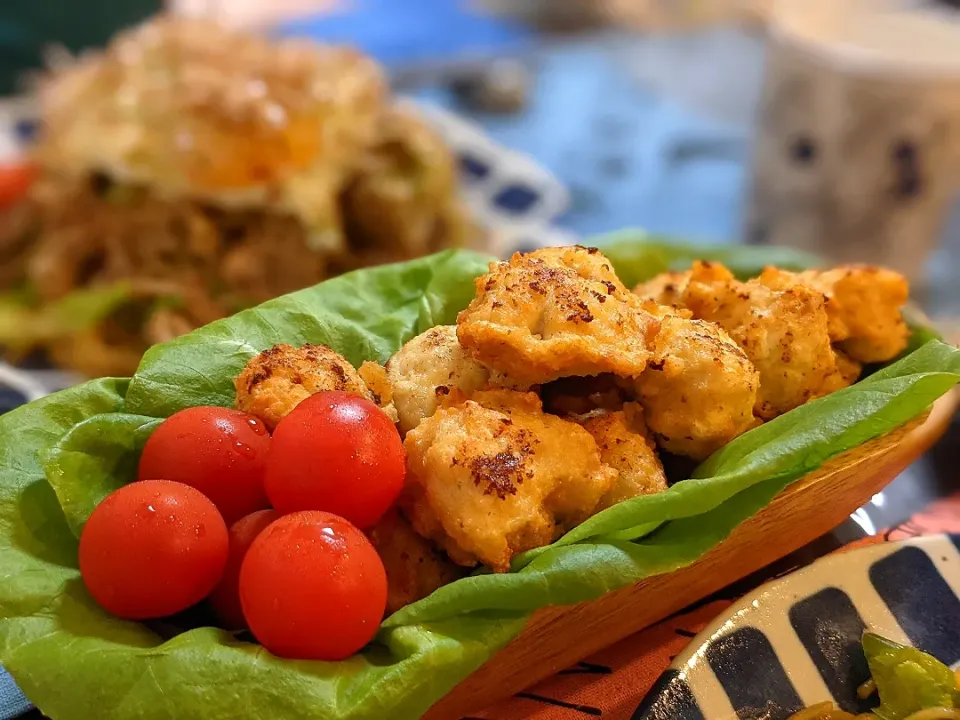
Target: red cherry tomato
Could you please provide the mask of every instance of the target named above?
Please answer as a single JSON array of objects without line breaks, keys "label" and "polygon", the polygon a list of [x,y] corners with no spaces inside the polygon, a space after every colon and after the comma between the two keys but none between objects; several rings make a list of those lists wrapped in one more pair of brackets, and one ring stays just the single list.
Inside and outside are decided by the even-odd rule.
[{"label": "red cherry tomato", "polygon": [[359,396],[343,392],[321,392],[303,401],[277,425],[267,460],[264,484],[268,497],[275,508],[284,513],[302,510],[322,510],[339,515],[361,528],[372,527],[395,502],[403,487],[406,469],[404,451],[398,432],[387,416],[373,403]]},{"label": "red cherry tomato", "polygon": [[93,511],[82,531],[79,548],[79,561],[81,576],[89,592],[104,609],[123,618],[138,620],[168,616],[188,608],[205,598],[221,578],[228,555],[228,534],[223,519],[211,501],[194,488],[175,482],[153,480],[129,484],[108,495]]},{"label": "red cherry tomato", "polygon": [[253,512],[270,506],[263,488],[264,465],[270,445],[270,436],[263,423],[249,414],[221,407],[192,407],[174,414],[157,427],[146,443],[139,463],[138,480],[163,479],[184,483],[201,491],[217,506],[228,525]]},{"label": "red cherry tomato", "polygon": [[239,594],[239,580],[242,563],[249,548],[258,535],[280,516],[275,510],[260,510],[240,519],[229,528],[229,552],[226,566],[221,580],[209,597],[211,605],[225,628],[234,630],[248,627],[243,614]]},{"label": "red cherry tomato", "polygon": [[11,205],[25,196],[37,174],[36,166],[29,163],[19,163],[8,165],[0,165],[0,207]]},{"label": "red cherry tomato", "polygon": [[240,594],[244,615],[254,636],[268,650],[279,657],[335,661],[350,657],[371,640],[379,627],[386,606],[387,584],[384,567],[378,554],[362,532],[342,518],[325,512],[305,511],[287,515],[274,522],[255,539],[243,562],[240,577]]}]

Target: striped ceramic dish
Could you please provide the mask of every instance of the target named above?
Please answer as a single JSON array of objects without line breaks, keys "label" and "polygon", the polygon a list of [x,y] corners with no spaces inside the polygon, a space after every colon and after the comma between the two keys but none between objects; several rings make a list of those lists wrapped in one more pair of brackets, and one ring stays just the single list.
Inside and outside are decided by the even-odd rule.
[{"label": "striped ceramic dish", "polygon": [[960,535],[942,535],[868,547],[834,555],[764,586],[739,601],[698,635],[663,675],[634,715],[634,720],[783,720],[804,707],[831,700],[850,712],[866,712],[872,703],[858,699],[856,688],[870,677],[859,641],[866,628],[901,643],[914,645],[956,668],[960,663]]},{"label": "striped ceramic dish", "polygon": [[0,414],[4,413],[26,403],[44,396],[51,390],[30,373],[12,367],[0,361]]}]

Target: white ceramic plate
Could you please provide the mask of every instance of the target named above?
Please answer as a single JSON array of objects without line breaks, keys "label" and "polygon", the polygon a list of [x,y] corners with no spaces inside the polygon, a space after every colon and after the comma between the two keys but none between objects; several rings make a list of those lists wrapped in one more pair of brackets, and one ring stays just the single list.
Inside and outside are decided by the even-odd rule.
[{"label": "white ceramic plate", "polygon": [[873,546],[830,556],[764,586],[741,599],[697,636],[658,681],[634,716],[634,720],[784,720],[800,709],[820,702],[833,701],[849,712],[866,712],[872,703],[858,699],[855,689],[870,677],[859,641],[866,629],[895,641],[918,647],[955,668],[960,664],[960,536],[941,535]]}]

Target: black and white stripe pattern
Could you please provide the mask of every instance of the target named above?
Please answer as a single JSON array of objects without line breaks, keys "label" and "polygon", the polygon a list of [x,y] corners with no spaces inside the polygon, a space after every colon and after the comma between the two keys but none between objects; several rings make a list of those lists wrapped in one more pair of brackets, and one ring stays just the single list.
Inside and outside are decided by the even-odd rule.
[{"label": "black and white stripe pattern", "polygon": [[955,668],[960,662],[960,536],[934,536],[862,549],[825,558],[811,566],[769,584],[730,607],[730,612],[706,628],[674,662],[633,715],[633,720],[785,720],[801,708],[830,700],[852,713],[869,710],[875,700],[860,701],[855,689],[870,676],[859,643],[866,628],[896,641],[917,646]]},{"label": "black and white stripe pattern", "polygon": [[46,395],[50,390],[34,378],[31,374],[11,367],[0,362],[0,414],[5,413],[31,401]]}]

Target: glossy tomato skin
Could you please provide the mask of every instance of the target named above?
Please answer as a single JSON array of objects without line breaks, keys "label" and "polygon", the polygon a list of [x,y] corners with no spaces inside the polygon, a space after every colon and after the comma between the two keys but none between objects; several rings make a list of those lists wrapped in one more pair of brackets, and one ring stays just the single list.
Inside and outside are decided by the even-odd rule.
[{"label": "glossy tomato skin", "polygon": [[234,630],[246,628],[247,624],[243,614],[239,594],[239,578],[243,559],[256,537],[281,515],[274,510],[268,509],[255,512],[235,522],[229,529],[229,551],[226,566],[220,581],[209,597],[209,601],[224,628]]},{"label": "glossy tomato skin", "polygon": [[406,470],[406,458],[398,432],[384,412],[367,399],[346,392],[321,392],[303,401],[276,426],[266,465],[265,488],[272,505],[283,513],[305,510],[321,510],[339,515],[360,528],[372,527],[396,501],[403,487]]},{"label": "glossy tomato skin", "polygon": [[200,406],[188,408],[173,415],[158,426],[145,445],[138,468],[138,480],[163,479],[191,485],[210,498],[220,511],[228,525],[253,512],[270,506],[263,487],[264,468],[271,441],[270,436],[264,424],[252,416],[232,409]]},{"label": "glossy tomato skin", "polygon": [[23,162],[8,165],[0,164],[0,208],[11,205],[23,199],[27,194],[37,174],[37,168],[34,164]]},{"label": "glossy tomato skin", "polygon": [[82,531],[79,548],[79,561],[81,576],[89,592],[104,609],[122,618],[138,620],[168,616],[190,607],[205,598],[221,578],[228,556],[228,534],[224,521],[212,502],[196,489],[180,483],[152,480],[129,484],[108,495],[93,511]]},{"label": "glossy tomato skin", "polygon": [[360,530],[342,518],[325,512],[303,511],[287,515],[274,522],[255,539],[243,562],[240,577],[240,593],[243,611],[253,634],[266,649],[279,657],[334,661],[350,657],[370,641],[378,629],[386,607],[387,583],[384,567],[376,551]]}]

